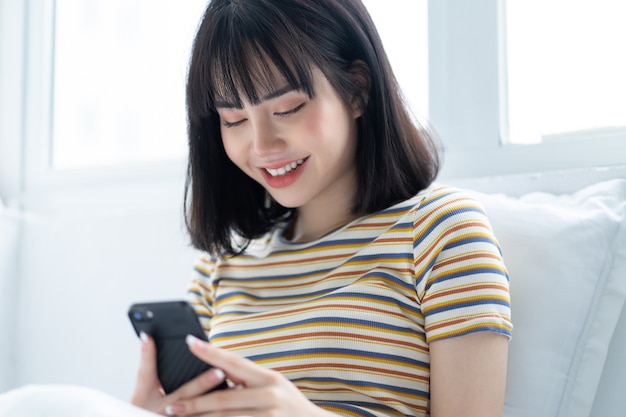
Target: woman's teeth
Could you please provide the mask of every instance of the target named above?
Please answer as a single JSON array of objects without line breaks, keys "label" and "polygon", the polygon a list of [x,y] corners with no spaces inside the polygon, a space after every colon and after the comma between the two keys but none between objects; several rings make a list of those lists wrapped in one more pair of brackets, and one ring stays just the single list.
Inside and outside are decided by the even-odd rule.
[{"label": "woman's teeth", "polygon": [[288,164],[287,164],[283,167],[277,168],[279,169],[274,169],[266,168],[266,171],[273,177],[282,176],[291,171],[294,170],[304,162],[303,158],[296,161]]}]

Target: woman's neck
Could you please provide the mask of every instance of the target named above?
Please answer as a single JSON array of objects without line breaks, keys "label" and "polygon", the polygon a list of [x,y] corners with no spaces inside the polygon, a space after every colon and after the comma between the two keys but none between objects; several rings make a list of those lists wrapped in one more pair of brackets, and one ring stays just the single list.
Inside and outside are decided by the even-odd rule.
[{"label": "woman's neck", "polygon": [[340,217],[336,216],[326,216],[324,212],[311,213],[308,215],[303,213],[299,210],[294,216],[285,234],[286,239],[292,242],[309,242],[318,239],[336,229],[347,224],[359,216],[349,212]]},{"label": "woman's neck", "polygon": [[289,226],[285,234],[285,238],[293,242],[307,242],[315,240],[344,225],[361,216],[352,212],[352,199],[350,195],[337,196],[330,202],[326,201],[322,202],[311,203],[298,209],[293,217]]}]

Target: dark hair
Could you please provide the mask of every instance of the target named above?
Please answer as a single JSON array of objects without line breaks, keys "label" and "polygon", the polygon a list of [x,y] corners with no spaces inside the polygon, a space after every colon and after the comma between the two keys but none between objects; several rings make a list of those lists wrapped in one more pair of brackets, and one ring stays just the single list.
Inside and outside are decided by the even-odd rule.
[{"label": "dark hair", "polygon": [[[292,88],[303,90],[313,97],[312,68],[319,68],[332,86],[347,103],[360,98],[363,112],[357,120],[358,132],[356,159],[358,183],[353,212],[360,214],[376,212],[408,198],[429,186],[436,176],[440,165],[438,147],[433,137],[413,121],[406,107],[374,24],[360,0],[211,0],[196,34],[188,73],[187,96],[189,159],[185,189],[185,220],[194,247],[214,254],[237,253],[244,249],[249,241],[266,233],[293,214],[294,209],[285,208],[270,198],[263,187],[240,170],[227,156],[222,143],[219,118],[214,101],[226,99],[238,105],[242,104],[241,93],[252,104],[259,102],[260,89],[275,86],[277,75]],[[359,93],[364,87],[351,74],[355,61],[367,67],[369,77],[366,94]],[[238,244],[233,242],[233,233],[242,238]]]}]

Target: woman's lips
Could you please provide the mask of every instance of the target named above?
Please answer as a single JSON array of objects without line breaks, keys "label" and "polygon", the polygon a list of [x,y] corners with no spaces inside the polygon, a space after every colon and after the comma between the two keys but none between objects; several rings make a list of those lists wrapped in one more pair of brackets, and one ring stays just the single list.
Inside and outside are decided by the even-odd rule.
[{"label": "woman's lips", "polygon": [[274,168],[261,168],[262,175],[269,186],[273,188],[284,188],[294,183],[301,175],[305,168],[304,166],[308,159],[308,157],[303,159],[299,159]]}]

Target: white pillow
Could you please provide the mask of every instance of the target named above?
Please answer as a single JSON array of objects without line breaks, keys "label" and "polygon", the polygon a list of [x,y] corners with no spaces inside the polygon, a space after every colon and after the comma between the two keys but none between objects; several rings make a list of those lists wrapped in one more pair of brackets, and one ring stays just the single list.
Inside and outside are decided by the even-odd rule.
[{"label": "white pillow", "polygon": [[501,247],[510,276],[513,328],[513,337],[510,343],[505,410],[505,417],[549,416],[562,417],[589,417],[611,338],[626,297],[626,179],[615,179],[590,186],[570,195],[534,193],[515,198],[503,195],[471,192],[484,206]]},{"label": "white pillow", "polygon": [[158,415],[133,406],[129,402],[123,401],[108,394],[85,387],[69,385],[27,385],[20,388],[0,394],[0,416],[23,417],[54,417],[58,416],[67,417],[155,417]]}]

